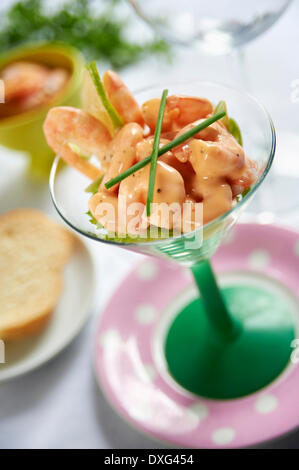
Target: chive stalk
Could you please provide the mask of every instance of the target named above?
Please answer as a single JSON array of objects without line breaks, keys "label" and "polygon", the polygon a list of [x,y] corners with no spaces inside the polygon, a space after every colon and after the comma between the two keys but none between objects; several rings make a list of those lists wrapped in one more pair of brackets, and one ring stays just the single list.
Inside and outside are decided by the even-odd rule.
[{"label": "chive stalk", "polygon": [[150,172],[149,177],[148,191],[147,195],[146,210],[147,216],[150,216],[151,210],[151,206],[153,199],[155,183],[156,170],[158,155],[160,139],[163,119],[166,102],[168,91],[169,90],[165,89],[162,94],[158,116],[156,126],[153,145],[153,148],[151,156]]}]

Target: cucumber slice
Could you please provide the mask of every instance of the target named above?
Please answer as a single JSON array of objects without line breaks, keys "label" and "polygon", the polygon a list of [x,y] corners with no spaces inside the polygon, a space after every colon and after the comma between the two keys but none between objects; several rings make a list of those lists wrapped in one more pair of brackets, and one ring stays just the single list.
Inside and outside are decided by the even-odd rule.
[{"label": "cucumber slice", "polygon": [[110,101],[109,101],[95,63],[94,61],[87,65],[83,73],[82,96],[82,105],[83,109],[100,121],[108,130],[112,136],[114,135],[116,130],[123,125],[123,121]]}]

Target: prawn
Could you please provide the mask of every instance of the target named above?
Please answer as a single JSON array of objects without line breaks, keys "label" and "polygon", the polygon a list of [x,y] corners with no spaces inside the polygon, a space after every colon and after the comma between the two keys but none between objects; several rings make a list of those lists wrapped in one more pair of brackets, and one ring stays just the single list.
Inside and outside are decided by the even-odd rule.
[{"label": "prawn", "polygon": [[[195,174],[193,168],[189,162],[184,163],[178,160],[173,152],[174,151],[169,151],[159,157],[159,162],[163,162],[176,170],[181,174],[185,182],[191,174]],[[150,137],[145,138],[140,142],[136,145],[136,160],[139,161],[151,155],[152,153],[154,138],[153,136],[148,136]],[[159,149],[170,142],[167,138],[160,138]]]},{"label": "prawn", "polygon": [[[188,141],[173,151],[177,159],[183,162],[190,161],[195,173],[200,176],[211,177],[217,176],[226,177],[232,177],[240,174],[240,171],[244,168],[245,154],[243,149],[222,123],[216,122],[207,128],[201,131]],[[185,132],[201,122],[200,120],[190,124],[180,131],[178,135]]]},{"label": "prawn", "polygon": [[[154,140],[154,136],[148,136],[141,141],[137,143],[136,148],[136,161],[140,161],[149,156],[152,154]],[[159,148],[163,147],[166,144],[170,142],[169,140],[161,137],[159,143]],[[164,156],[170,156],[171,152],[170,151],[163,155]]]},{"label": "prawn", "polygon": [[7,102],[16,99],[23,98],[33,93],[42,89],[49,73],[49,69],[39,64],[19,61],[8,65],[0,72],[0,78],[4,80],[5,88],[5,98]]},{"label": "prawn", "polygon": [[193,188],[188,197],[192,203],[198,202],[202,202],[203,206],[203,223],[205,224],[218,217],[233,207],[233,196],[231,187],[223,178],[207,178],[195,175],[191,178],[190,185]]},{"label": "prawn", "polygon": [[125,123],[134,122],[143,125],[144,123],[140,108],[137,102],[128,88],[121,79],[117,73],[107,69],[103,77],[103,85],[109,99],[119,114],[123,119]]},{"label": "prawn", "polygon": [[228,177],[227,179],[230,184],[233,193],[233,197],[235,197],[243,192],[247,188],[257,181],[259,172],[256,162],[254,162],[247,157],[245,160],[245,165],[240,172],[232,177]]},{"label": "prawn", "polygon": [[100,190],[89,199],[88,204],[89,209],[91,213],[98,222],[109,232],[116,232],[118,227],[117,228],[118,216],[118,199],[117,195],[112,194],[108,194],[107,190]]},{"label": "prawn", "polygon": [[180,210],[186,197],[183,178],[177,170],[162,162],[157,162],[155,192],[153,202],[159,204],[167,203],[166,210],[160,210],[161,206],[156,206],[148,220],[145,213],[145,207],[148,189],[149,171],[148,166],[131,175],[120,183],[118,194],[111,194],[105,189],[100,187],[99,192],[92,196],[89,202],[89,209],[98,222],[102,224],[105,229],[109,231],[114,232],[118,230],[118,214],[119,208],[118,206],[120,199],[122,207],[126,209],[126,227],[123,228],[124,233],[129,233],[133,235],[140,234],[150,223],[167,229],[172,228],[175,220],[173,213],[168,211],[168,206],[175,202]]},{"label": "prawn", "polygon": [[61,68],[57,68],[53,70],[50,70],[47,77],[46,78],[43,91],[46,97],[51,97],[60,91],[61,91],[68,81],[70,77],[70,74],[68,70]]},{"label": "prawn", "polygon": [[[213,107],[210,101],[206,99],[197,97],[192,97],[180,95],[172,95],[167,97],[162,126],[162,132],[168,132],[177,131],[188,124],[194,121],[207,116],[213,111]],[[156,125],[160,104],[160,98],[154,98],[142,104],[141,110],[143,118],[148,127],[154,132]]]},{"label": "prawn", "polygon": [[19,112],[25,112],[29,110],[33,109],[44,104],[54,97],[59,91],[61,91],[66,84],[69,78],[69,73],[64,69],[56,69],[49,72],[45,80],[43,88],[35,91],[25,96],[18,100],[18,108]]},{"label": "prawn", "polygon": [[84,154],[91,155],[95,155],[101,160],[105,156],[108,145],[111,139],[109,132],[103,124],[83,110],[70,107],[55,107],[49,111],[43,126],[44,133],[49,146],[69,164],[93,180],[97,179],[101,174],[101,170],[79,154],[72,148],[72,144],[80,149]]},{"label": "prawn", "polygon": [[[136,146],[143,138],[143,129],[138,123],[128,123],[121,128],[110,142],[106,158],[110,159],[110,161],[107,172],[103,181],[103,185],[108,181],[123,172],[134,164],[136,160]],[[118,189],[119,183],[108,190],[110,192],[114,192]]]},{"label": "prawn", "polygon": [[[153,225],[168,229],[173,228],[175,218],[170,211],[159,210],[164,206],[158,206],[162,204],[169,206],[175,202],[181,208],[186,196],[183,178],[179,172],[175,169],[163,162],[157,161],[155,187],[153,202],[158,205],[154,207],[148,221]],[[119,188],[119,197],[123,197],[126,202],[127,206],[132,203],[140,203],[145,206],[147,198],[150,167],[146,166],[122,181]],[[140,216],[142,220],[146,217],[144,212]]]}]

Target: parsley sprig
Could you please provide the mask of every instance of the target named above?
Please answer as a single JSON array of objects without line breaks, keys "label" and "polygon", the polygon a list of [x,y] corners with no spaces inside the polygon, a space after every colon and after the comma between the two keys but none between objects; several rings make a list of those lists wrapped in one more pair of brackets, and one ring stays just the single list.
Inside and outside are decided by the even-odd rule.
[{"label": "parsley sprig", "polygon": [[15,3],[7,9],[1,12],[0,25],[0,51],[5,51],[11,48],[25,43],[37,41],[61,41],[74,46],[83,52],[87,59],[95,59],[109,62],[113,68],[118,69],[137,62],[150,54],[161,54],[165,57],[170,54],[169,45],[164,41],[159,39],[138,43],[127,39],[126,33],[130,25],[129,19],[119,19],[118,9],[123,0],[106,0],[101,2],[101,9],[98,13],[94,7],[97,3],[90,0],[68,0],[53,11],[46,8],[47,3],[40,0],[22,0]]}]

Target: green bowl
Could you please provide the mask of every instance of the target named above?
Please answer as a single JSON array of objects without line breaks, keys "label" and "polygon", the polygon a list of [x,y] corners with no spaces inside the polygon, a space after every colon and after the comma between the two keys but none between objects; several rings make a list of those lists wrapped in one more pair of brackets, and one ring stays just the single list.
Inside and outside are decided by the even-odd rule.
[{"label": "green bowl", "polygon": [[80,91],[84,61],[83,57],[78,50],[66,44],[54,43],[39,44],[22,46],[5,53],[0,56],[0,69],[10,63],[20,60],[26,60],[40,63],[52,67],[63,67],[69,70],[71,75],[68,83],[61,93],[56,95],[52,100],[34,110],[25,112],[14,116],[0,119],[0,144],[9,148],[26,152],[30,158],[28,168],[28,174],[35,179],[44,180],[48,179],[54,156],[53,152],[49,147],[44,136],[42,126],[49,109],[54,106],[80,106]]}]

